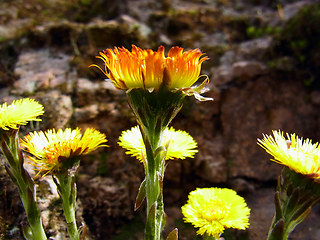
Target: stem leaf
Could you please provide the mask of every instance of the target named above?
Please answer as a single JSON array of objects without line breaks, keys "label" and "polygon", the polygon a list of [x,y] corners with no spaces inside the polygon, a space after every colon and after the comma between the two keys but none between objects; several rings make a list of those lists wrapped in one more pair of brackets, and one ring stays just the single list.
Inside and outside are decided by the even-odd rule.
[{"label": "stem leaf", "polygon": [[178,240],[178,229],[176,228],[170,232],[166,239],[167,240]]},{"label": "stem leaf", "polygon": [[284,231],[285,223],[283,219],[282,219],[275,223],[275,224],[267,239],[270,240],[278,240],[282,239],[282,237],[280,237],[284,235]]},{"label": "stem leaf", "polygon": [[23,227],[22,225],[22,231],[23,235],[26,240],[31,240],[35,239],[33,238],[31,229],[28,225],[24,225]]},{"label": "stem leaf", "polygon": [[134,211],[138,210],[142,204],[146,196],[146,179],[144,179],[141,184],[139,188],[139,189],[136,199],[134,209]]}]

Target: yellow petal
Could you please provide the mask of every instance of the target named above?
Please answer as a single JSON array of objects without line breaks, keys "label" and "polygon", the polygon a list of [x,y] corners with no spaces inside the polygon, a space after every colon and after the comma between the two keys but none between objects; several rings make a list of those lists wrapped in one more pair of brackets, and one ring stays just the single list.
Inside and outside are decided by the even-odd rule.
[{"label": "yellow petal", "polygon": [[69,128],[64,130],[60,129],[57,131],[54,129],[47,130],[46,132],[41,131],[30,133],[21,140],[21,146],[25,148],[25,150],[34,156],[29,158],[34,162],[32,164],[40,168],[38,172],[45,171],[47,173],[54,171],[59,171],[61,164],[61,159],[68,159],[77,156],[88,154],[100,147],[106,146],[105,143],[107,142],[105,134],[101,133],[94,129],[87,129],[83,135],[81,133],[79,128],[73,130]]},{"label": "yellow petal", "polygon": [[[179,130],[177,131],[172,128],[168,128],[164,131],[161,142],[161,145],[167,148],[166,160],[173,159],[184,159],[188,157],[193,158],[196,152],[198,152],[197,147],[197,143],[187,132]],[[127,149],[126,154],[136,157],[138,160],[142,161],[143,158],[145,158],[146,152],[145,147],[139,127],[135,126],[129,130],[123,131],[119,139],[119,145],[124,148]]]},{"label": "yellow petal", "polygon": [[202,235],[207,234],[217,238],[221,235],[226,228],[245,229],[249,226],[249,220],[250,210],[247,206],[244,199],[238,195],[235,191],[225,188],[198,188],[190,193],[186,204],[182,208],[182,212],[184,216],[184,221],[190,223],[200,230],[196,232]]},{"label": "yellow petal", "polygon": [[312,144],[312,140],[308,139],[303,140],[294,134],[286,134],[287,138],[285,137],[283,132],[279,131],[273,131],[273,136],[263,135],[265,137],[262,139],[258,139],[258,145],[259,145],[266,150],[266,152],[273,156],[272,160],[280,164],[284,165],[288,167],[292,170],[298,173],[305,175],[309,175],[316,179],[320,179],[320,150],[319,143]]},{"label": "yellow petal", "polygon": [[13,101],[11,105],[7,106],[6,102],[0,106],[0,128],[4,129],[5,130],[9,130],[9,128],[14,129],[18,129],[20,125],[25,125],[29,121],[41,121],[41,119],[36,118],[44,113],[43,106],[39,103],[33,99],[25,98],[26,99],[22,99]]}]

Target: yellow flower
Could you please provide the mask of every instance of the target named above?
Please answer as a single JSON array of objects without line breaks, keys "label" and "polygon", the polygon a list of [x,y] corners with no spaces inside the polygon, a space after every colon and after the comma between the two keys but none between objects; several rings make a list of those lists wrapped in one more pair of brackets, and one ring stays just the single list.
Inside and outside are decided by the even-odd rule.
[{"label": "yellow flower", "polygon": [[184,216],[184,221],[190,223],[199,229],[196,233],[202,235],[206,234],[218,238],[226,228],[245,229],[249,226],[249,220],[250,210],[247,206],[245,200],[234,191],[226,188],[198,188],[190,193],[187,203],[182,208],[182,212]]},{"label": "yellow flower", "polygon": [[312,141],[308,139],[303,140],[294,134],[286,134],[287,140],[284,136],[283,132],[279,131],[273,131],[273,136],[263,135],[264,137],[262,140],[258,138],[258,145],[265,149],[267,153],[271,154],[275,159],[270,159],[280,164],[284,165],[288,167],[292,170],[296,172],[307,176],[316,179],[320,179],[320,150],[319,143],[312,144]]},{"label": "yellow flower", "polygon": [[172,90],[176,89],[189,88],[198,80],[202,62],[208,59],[207,57],[200,58],[204,54],[198,49],[183,52],[183,48],[177,47],[173,47],[169,50],[167,59],[164,55],[164,47],[160,46],[156,52],[150,49],[144,50],[133,45],[131,52],[123,47],[121,48],[108,49],[102,52],[96,57],[103,60],[105,64],[104,70],[95,64],[90,66],[96,66],[108,77],[117,88],[125,90],[129,89],[140,88],[151,90],[155,89],[159,89],[162,84],[166,85],[168,89]]},{"label": "yellow flower", "polygon": [[26,148],[27,152],[31,153],[35,157],[29,157],[33,161],[33,165],[40,168],[39,173],[43,171],[47,174],[53,171],[59,171],[61,168],[63,163],[66,159],[70,159],[77,156],[88,154],[100,147],[106,146],[105,143],[107,142],[105,134],[100,133],[99,131],[91,128],[87,129],[83,134],[80,133],[80,129],[78,128],[74,130],[68,128],[64,130],[60,129],[57,131],[54,129],[47,130],[46,132],[40,131],[31,133],[21,140],[21,145]]},{"label": "yellow flower", "polygon": [[0,127],[4,130],[9,130],[9,128],[14,129],[18,129],[20,125],[25,125],[29,121],[41,121],[41,119],[36,118],[44,113],[43,106],[39,103],[33,99],[25,98],[26,99],[14,100],[11,105],[7,106],[6,102],[5,104],[0,105]]},{"label": "yellow flower", "polygon": [[[163,136],[161,141],[161,145],[167,148],[166,160],[173,159],[184,159],[187,157],[193,157],[198,152],[197,147],[197,143],[187,132],[179,130],[177,131],[172,128],[168,128],[164,131]],[[144,143],[142,137],[141,133],[137,125],[129,130],[123,132],[119,139],[119,145],[127,150],[127,154],[131,155],[142,161],[142,159],[146,157],[146,152]]]}]

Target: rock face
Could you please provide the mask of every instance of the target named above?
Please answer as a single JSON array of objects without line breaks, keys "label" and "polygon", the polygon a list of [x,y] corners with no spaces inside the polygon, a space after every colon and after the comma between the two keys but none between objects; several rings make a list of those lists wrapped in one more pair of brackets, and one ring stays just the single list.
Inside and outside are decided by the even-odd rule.
[{"label": "rock face", "polygon": [[314,111],[315,107],[310,101],[306,101],[309,93],[301,91],[303,87],[300,83],[285,79],[271,79],[268,77],[261,77],[255,81],[251,82],[240,88],[234,88],[222,95],[221,110],[221,117],[223,126],[224,138],[227,142],[230,176],[235,177],[244,176],[264,181],[274,179],[278,173],[276,170],[278,166],[266,160],[269,158],[256,146],[256,139],[262,137],[262,133],[270,134],[272,129],[280,129],[286,132],[294,132],[313,138],[317,137],[313,132],[317,127],[317,117]]},{"label": "rock face", "polygon": [[[190,96],[172,124],[175,128],[187,131],[197,140],[199,151],[195,158],[169,162],[165,176],[165,206],[169,220],[164,236],[175,227],[179,227],[179,239],[196,239],[195,230],[181,221],[182,216],[180,208],[186,201],[188,193],[198,187],[209,187],[220,186],[233,188],[245,198],[252,209],[251,226],[247,231],[231,231],[226,233],[225,239],[265,239],[273,214],[273,195],[277,177],[281,169],[256,143],[263,133],[268,134],[279,129],[319,142],[320,106],[319,74],[320,52],[319,38],[320,8],[316,1],[283,1],[276,6],[273,1],[199,1],[165,0],[154,2],[145,0],[127,1],[77,0],[77,5],[64,1],[50,1],[30,0],[30,4],[5,0],[0,3],[0,94],[2,102],[28,96],[39,100],[45,107],[45,114],[41,123],[35,126],[27,126],[21,129],[21,135],[31,130],[72,127],[94,127],[107,134],[109,148],[82,159],[78,181],[79,221],[83,220],[88,227],[88,239],[143,239],[145,216],[144,207],[137,212],[133,211],[134,202],[140,183],[144,177],[143,165],[127,155],[116,143],[122,131],[136,125],[136,121],[126,101],[125,93],[116,89],[97,69],[87,67],[93,63],[102,64],[95,56],[103,49],[117,46],[130,48],[132,44],[145,48],[155,49],[162,44],[168,49],[175,44],[187,49],[200,48],[211,59],[203,64],[203,72],[211,79],[209,96],[214,98],[214,102],[198,102]],[[1,166],[0,177],[0,239],[22,239],[19,224],[25,221],[23,210],[18,196]],[[40,184],[45,227],[50,236],[55,239],[65,239],[64,220],[58,210],[50,216],[46,209],[56,205],[57,196],[45,198],[51,191],[50,184]],[[317,206],[307,220],[293,232],[292,239],[319,239],[318,231],[320,215]]]},{"label": "rock face", "polygon": [[71,70],[69,64],[70,58],[71,57],[63,53],[59,53],[57,54],[52,52],[50,53],[48,49],[44,49],[39,51],[33,51],[27,52],[20,54],[17,62],[15,68],[14,74],[18,76],[18,80],[14,84],[14,88],[13,93],[20,95],[30,95],[34,94],[39,91],[44,90],[55,89],[59,89],[63,92],[70,92],[71,86],[73,81],[72,76],[75,77]]}]

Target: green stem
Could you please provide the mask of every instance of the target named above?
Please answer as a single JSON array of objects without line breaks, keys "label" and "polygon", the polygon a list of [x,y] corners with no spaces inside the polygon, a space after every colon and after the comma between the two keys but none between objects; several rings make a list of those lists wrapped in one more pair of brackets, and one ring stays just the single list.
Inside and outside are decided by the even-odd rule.
[{"label": "green stem", "polygon": [[146,150],[145,172],[146,176],[145,183],[145,189],[147,204],[147,220],[145,234],[145,239],[150,240],[161,240],[161,233],[164,226],[164,211],[162,183],[164,175],[164,164],[166,152],[165,148],[161,144],[161,137],[163,132],[179,111],[182,105],[182,102],[185,96],[182,92],[172,92],[167,89],[166,86],[162,86],[156,91],[150,92],[144,89],[131,89],[127,94],[129,103],[137,119],[142,135]]},{"label": "green stem", "polygon": [[213,236],[206,234],[204,235],[203,236],[203,240],[220,240],[219,236],[218,238],[217,238]]},{"label": "green stem", "polygon": [[[147,161],[146,168],[146,194],[147,204],[148,222],[146,228],[146,233],[145,238],[148,240],[161,240],[161,234],[164,224],[164,215],[163,192],[162,188],[164,159],[163,155],[159,149],[161,148],[160,143],[161,135],[163,130],[155,131],[142,131],[143,132],[148,132],[148,135],[144,135],[144,140],[146,144]],[[150,141],[151,138],[154,141]]]},{"label": "green stem", "polygon": [[47,238],[43,228],[40,211],[37,204],[35,200],[35,197],[29,187],[25,187],[28,185],[18,176],[17,181],[19,184],[19,191],[20,197],[26,212],[27,217],[32,233],[33,239],[46,240]]},{"label": "green stem", "polygon": [[79,232],[77,228],[76,221],[75,209],[76,199],[76,186],[74,173],[70,175],[62,173],[56,175],[58,182],[53,178],[58,188],[60,196],[62,200],[64,213],[67,224],[67,229],[71,239],[74,240],[79,240],[80,238]]},{"label": "green stem", "polygon": [[[0,133],[1,137],[1,149],[7,160],[5,166],[7,172],[12,180],[18,188],[21,201],[22,201],[27,217],[30,228],[31,229],[32,239],[46,240],[47,238],[43,226],[41,218],[41,214],[36,201],[35,186],[33,180],[23,166],[24,160],[22,152],[20,148],[18,130],[11,129],[13,130],[3,131]],[[28,230],[23,231],[28,233]]]}]

